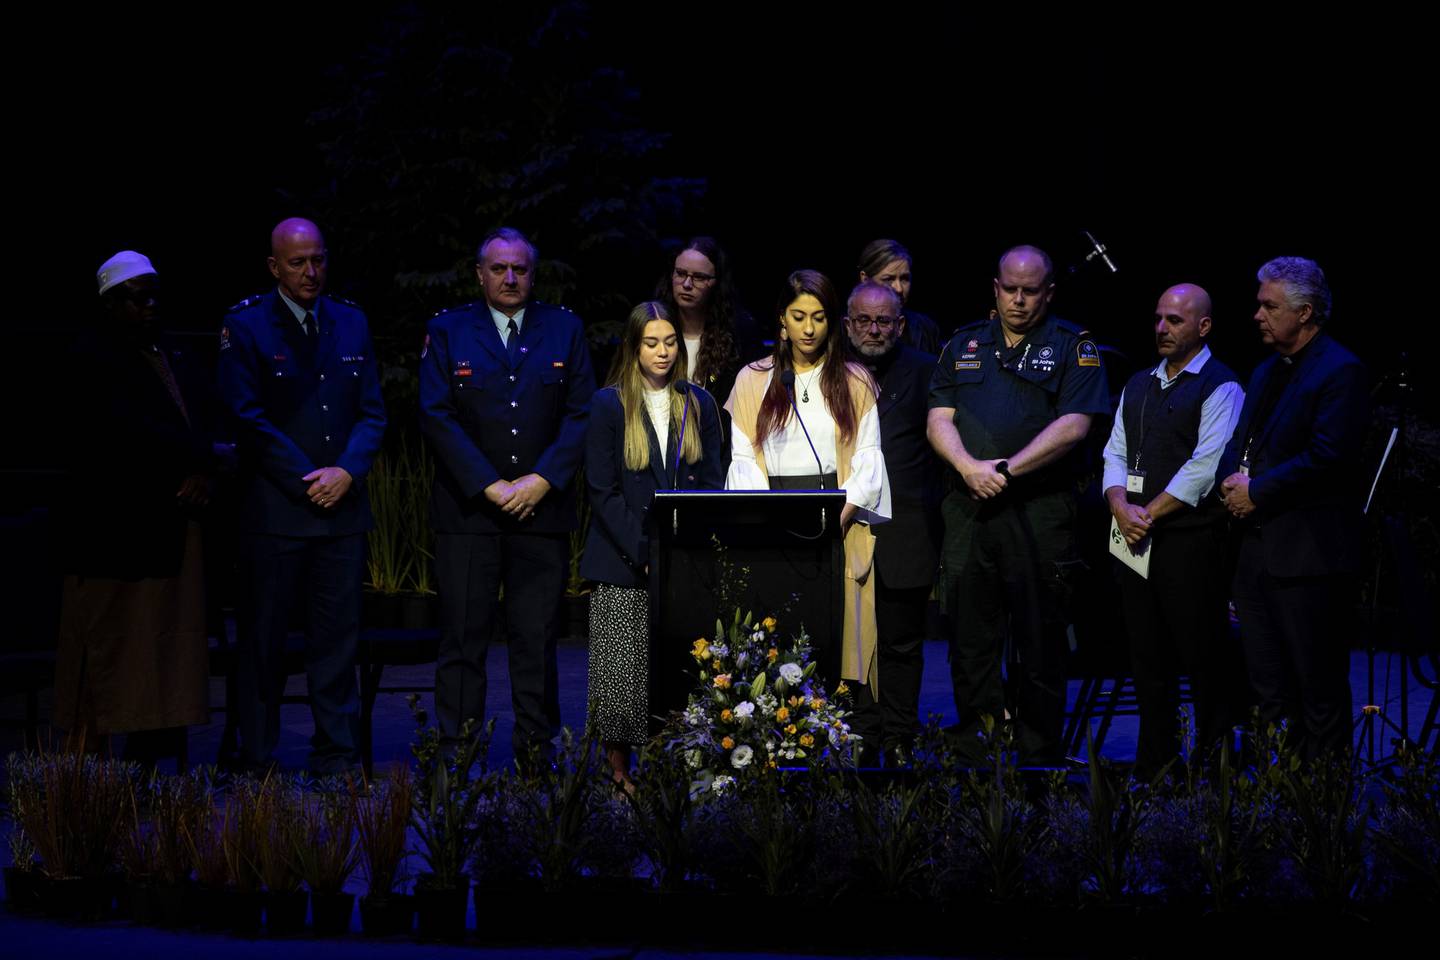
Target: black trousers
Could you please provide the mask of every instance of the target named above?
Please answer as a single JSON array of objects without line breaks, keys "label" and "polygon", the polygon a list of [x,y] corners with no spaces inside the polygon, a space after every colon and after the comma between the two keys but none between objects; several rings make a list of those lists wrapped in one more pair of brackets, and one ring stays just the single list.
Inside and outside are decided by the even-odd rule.
[{"label": "black trousers", "polygon": [[969,744],[985,714],[1000,722],[1007,707],[1004,672],[1005,644],[1011,644],[1018,674],[1009,678],[1013,693],[1009,703],[1015,722],[1017,748],[1025,760],[1051,762],[1060,759],[1066,688],[1065,672],[1068,574],[1078,561],[1074,543],[1075,499],[1068,492],[1046,492],[1027,495],[1008,492],[992,500],[978,501],[955,491],[944,500],[946,569],[951,572],[950,614],[953,627],[950,648],[950,666],[962,742]]},{"label": "black trousers", "polygon": [[1140,711],[1140,728],[1136,759],[1137,777],[1150,779],[1168,762],[1179,757],[1179,675],[1188,675],[1195,707],[1197,747],[1203,750],[1217,743],[1239,716],[1239,704],[1232,703],[1237,678],[1243,675],[1244,665],[1228,631],[1224,529],[1217,524],[1166,529],[1162,526],[1153,533],[1148,580],[1116,562],[1116,571],[1129,645],[1131,667]]},{"label": "black trousers", "polygon": [[877,647],[879,699],[875,699],[868,685],[861,685],[856,692],[856,707],[850,723],[852,732],[859,734],[865,747],[910,746],[916,733],[920,689],[922,680],[926,617],[930,587],[893,588],[886,585],[883,570],[877,565],[875,603],[877,623]]},{"label": "black trousers", "polygon": [[359,698],[355,666],[359,635],[361,587],[365,561],[365,535],[303,538],[248,534],[240,538],[240,574],[244,603],[238,612],[236,681],[238,726],[242,742],[242,761],[253,766],[271,762],[280,739],[279,709],[286,681],[284,655],[292,604],[299,597],[306,604],[308,624],[304,658],[314,726],[308,767],[314,774],[340,773],[358,763]]},{"label": "black trousers", "polygon": [[1262,723],[1288,722],[1288,737],[1308,760],[1326,752],[1342,753],[1350,744],[1352,711],[1347,634],[1351,616],[1354,584],[1350,575],[1276,577],[1267,572],[1262,530],[1253,529],[1242,535],[1233,586],[1233,597],[1240,622],[1242,642],[1251,684],[1258,698]]},{"label": "black trousers", "polygon": [[441,621],[435,696],[437,721],[443,736],[455,737],[467,719],[483,723],[487,688],[486,655],[499,605],[499,592],[503,583],[508,658],[515,723],[512,739],[517,757],[524,757],[532,747],[547,753],[550,739],[558,732],[560,722],[556,652],[556,628],[569,552],[568,534],[477,534],[437,534],[436,563]]}]

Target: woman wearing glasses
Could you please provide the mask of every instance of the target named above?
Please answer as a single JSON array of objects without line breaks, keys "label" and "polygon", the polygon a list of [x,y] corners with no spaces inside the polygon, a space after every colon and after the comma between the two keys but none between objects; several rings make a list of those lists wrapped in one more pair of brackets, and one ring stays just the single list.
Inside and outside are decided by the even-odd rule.
[{"label": "woman wearing glasses", "polygon": [[721,445],[719,405],[709,394],[685,381],[687,349],[666,306],[653,300],[637,305],[627,318],[623,339],[604,388],[594,394],[587,430],[585,473],[592,514],[579,573],[596,584],[591,592],[588,691],[590,721],[598,730],[617,785],[629,789],[630,747],[647,739],[649,634],[647,593],[649,552],[645,521],[656,489],[720,489],[724,475],[718,456]]},{"label": "woman wearing glasses", "polygon": [[832,283],[821,273],[804,269],[790,275],[777,303],[776,342],[771,356],[741,368],[726,407],[732,415],[732,459],[725,482],[728,489],[844,489],[847,499],[840,518],[845,531],[846,564],[844,633],[837,679],[873,685],[875,673],[874,583],[870,575],[875,541],[868,524],[890,517],[890,492],[881,446],[875,382],[863,366],[849,360],[848,342],[841,328],[841,309]]},{"label": "woman wearing glasses", "polygon": [[[764,350],[763,340],[750,316],[739,301],[727,255],[714,238],[697,235],[675,256],[670,273],[657,284],[655,297],[668,307],[684,340],[688,358],[687,380],[701,386],[717,398],[727,398],[741,364],[760,356]],[[729,463],[729,434],[726,422],[723,440],[724,448],[722,466]]]}]

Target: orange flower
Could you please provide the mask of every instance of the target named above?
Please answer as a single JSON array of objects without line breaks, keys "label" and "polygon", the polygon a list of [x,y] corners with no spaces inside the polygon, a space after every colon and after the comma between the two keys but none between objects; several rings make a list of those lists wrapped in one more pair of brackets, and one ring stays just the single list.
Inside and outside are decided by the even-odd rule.
[{"label": "orange flower", "polygon": [[733,718],[733,712],[728,708],[721,711],[720,718],[722,722],[730,722]]},{"label": "orange flower", "polygon": [[820,698],[815,698],[810,701],[810,706],[812,710],[817,711],[821,710],[825,706],[825,701]]},{"label": "orange flower", "polygon": [[801,697],[792,695],[788,700],[789,705],[793,708],[801,706],[802,701]]},{"label": "orange flower", "polygon": [[710,655],[709,650],[710,643],[704,637],[696,639],[692,647],[692,655],[695,659],[700,660],[708,659]]},{"label": "orange flower", "polygon": [[789,717],[789,712],[788,708],[781,706],[776,712],[776,718],[778,722],[785,722]]},{"label": "orange flower", "polygon": [[794,724],[789,724],[784,728],[786,734],[792,736],[797,733],[797,726]]},{"label": "orange flower", "polygon": [[769,663],[774,663],[778,658],[778,649],[773,647],[767,651],[767,658]]},{"label": "orange flower", "polygon": [[728,689],[731,685],[731,676],[728,674],[720,674],[714,677],[713,682],[714,687],[721,689]]},{"label": "orange flower", "polygon": [[724,750],[729,751],[734,748],[735,744],[732,738],[727,736],[721,740],[721,745]]},{"label": "orange flower", "polygon": [[808,733],[801,736],[799,741],[801,746],[807,748],[812,747],[815,741],[813,735]]}]

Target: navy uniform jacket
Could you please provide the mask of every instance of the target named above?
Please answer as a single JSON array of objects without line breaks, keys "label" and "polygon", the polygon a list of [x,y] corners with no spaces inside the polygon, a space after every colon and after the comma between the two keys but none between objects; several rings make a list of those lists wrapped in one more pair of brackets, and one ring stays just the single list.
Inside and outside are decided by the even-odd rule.
[{"label": "navy uniform jacket", "polygon": [[585,454],[586,479],[592,511],[580,572],[587,579],[628,587],[646,587],[649,581],[644,571],[649,561],[647,518],[655,491],[669,489],[723,489],[721,410],[712,396],[702,389],[692,386],[690,411],[686,431],[700,430],[702,457],[694,464],[681,462],[675,473],[677,439],[673,425],[667,439],[668,453],[662,464],[657,436],[647,415],[642,418],[650,443],[650,464],[646,470],[630,470],[624,464],[624,414],[618,391],[612,387],[597,392],[592,400]]},{"label": "navy uniform jacket", "polygon": [[[237,438],[241,462],[241,531],[295,537],[345,536],[370,530],[372,520],[365,478],[381,445],[386,421],[375,356],[365,315],[352,304],[322,296],[316,301],[315,314],[319,330],[312,361],[306,363],[307,347],[301,326],[276,290],[237,304],[227,315],[222,331],[218,373],[221,394],[237,422]],[[353,478],[352,487],[333,509],[314,505],[305,494],[310,484],[300,478],[327,465],[343,467]]]},{"label": "navy uniform jacket", "polygon": [[887,587],[901,589],[931,585],[938,562],[939,503],[941,496],[939,462],[927,438],[928,388],[936,361],[935,356],[901,343],[874,370],[880,390],[877,400],[883,453],[891,489],[893,515],[890,521],[871,527],[876,537],[875,560]]},{"label": "navy uniform jacket", "polygon": [[1322,330],[1295,356],[1296,367],[1265,423],[1253,423],[1269,377],[1282,360],[1278,354],[1265,359],[1251,375],[1240,419],[1218,467],[1214,496],[1219,496],[1221,482],[1236,471],[1249,443],[1250,497],[1257,509],[1244,523],[1258,525],[1264,545],[1267,572],[1275,576],[1316,576],[1354,571],[1360,561],[1362,513],[1361,455],[1370,417],[1367,372],[1359,359]]},{"label": "navy uniform jacket", "polygon": [[[482,301],[440,313],[430,321],[420,364],[420,425],[438,459],[431,500],[432,520],[438,533],[496,534],[505,532],[562,533],[576,528],[574,478],[582,460],[587,414],[595,383],[581,320],[568,310],[531,301],[525,308],[520,334],[520,348],[513,368],[487,305]],[[484,497],[485,488],[499,479],[513,480],[533,472],[545,478],[553,488],[538,504],[532,519],[518,522]]]}]

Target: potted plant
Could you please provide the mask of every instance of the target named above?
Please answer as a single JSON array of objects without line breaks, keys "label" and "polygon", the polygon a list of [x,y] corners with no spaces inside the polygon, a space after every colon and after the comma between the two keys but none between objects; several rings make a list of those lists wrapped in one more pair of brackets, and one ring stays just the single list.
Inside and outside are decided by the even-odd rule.
[{"label": "potted plant", "polygon": [[351,799],[362,862],[367,881],[367,892],[360,902],[362,929],[367,935],[382,936],[413,931],[414,899],[398,889],[408,857],[408,836],[414,785],[408,765],[397,765],[388,778],[372,781],[367,791],[352,786]]},{"label": "potted plant", "polygon": [[295,852],[299,871],[309,891],[313,927],[316,934],[324,936],[339,936],[348,932],[354,905],[354,894],[343,889],[358,863],[359,853],[355,832],[355,818],[349,795],[335,792],[313,794],[300,808],[301,829],[295,835]]},{"label": "potted plant", "polygon": [[195,919],[200,926],[209,929],[222,929],[226,926],[227,888],[230,878],[230,872],[226,854],[225,840],[227,809],[219,792],[208,786],[213,781],[207,770],[205,777],[207,785],[202,812],[188,828],[185,838],[196,882],[193,899]]},{"label": "potted plant", "polygon": [[225,927],[241,935],[251,935],[259,931],[263,910],[260,886],[261,878],[259,864],[261,847],[267,842],[267,827],[262,821],[259,797],[263,786],[255,781],[241,780],[232,784],[221,815],[220,828],[220,842],[226,864],[226,890]]},{"label": "potted plant", "polygon": [[193,774],[169,777],[155,777],[150,788],[152,833],[155,853],[155,890],[157,918],[162,925],[174,927],[185,925],[188,919],[193,860],[189,842],[209,807],[208,785],[202,777]]},{"label": "potted plant", "polygon": [[262,782],[254,797],[257,834],[260,838],[256,864],[263,890],[266,931],[272,935],[291,935],[304,930],[307,898],[296,852],[305,828],[297,787],[283,778],[271,777]]},{"label": "potted plant", "polygon": [[12,822],[8,842],[11,864],[3,869],[7,901],[15,911],[26,914],[38,908],[36,888],[38,877],[35,846],[24,827],[27,817],[26,810],[43,802],[43,792],[37,760],[34,754],[17,752],[9,755],[6,761],[6,777],[8,801],[8,814]]},{"label": "potted plant", "polygon": [[417,722],[418,738],[411,748],[417,761],[410,822],[419,842],[419,852],[428,870],[417,879],[415,894],[420,936],[429,939],[458,939],[463,936],[469,878],[463,871],[472,847],[475,811],[483,793],[475,775],[477,766],[483,768],[493,724],[478,733],[469,720],[460,732],[458,745],[443,742],[437,728],[429,727],[425,711],[418,707],[418,697],[411,695],[410,705]]}]

